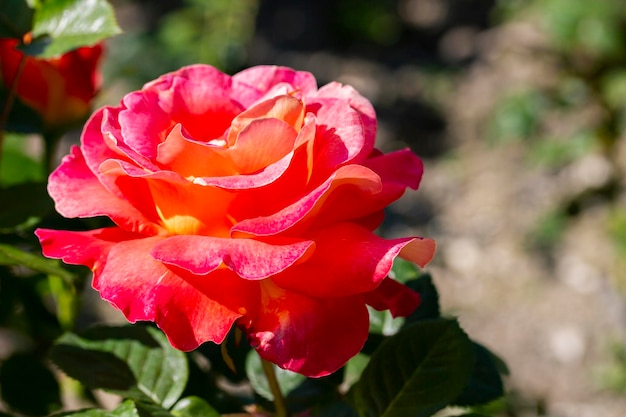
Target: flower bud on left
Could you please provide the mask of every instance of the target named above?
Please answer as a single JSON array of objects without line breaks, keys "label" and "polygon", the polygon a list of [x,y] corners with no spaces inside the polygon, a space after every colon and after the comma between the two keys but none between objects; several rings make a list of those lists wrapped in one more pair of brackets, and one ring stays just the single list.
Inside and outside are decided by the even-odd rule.
[{"label": "flower bud on left", "polygon": [[42,118],[44,131],[61,130],[84,121],[89,115],[92,101],[101,86],[101,75],[98,69],[103,50],[102,44],[75,49],[59,56],[45,59],[27,56],[17,49],[19,39],[0,39],[0,61],[1,81],[5,89],[10,90],[16,82],[16,95],[19,100],[37,112]]}]

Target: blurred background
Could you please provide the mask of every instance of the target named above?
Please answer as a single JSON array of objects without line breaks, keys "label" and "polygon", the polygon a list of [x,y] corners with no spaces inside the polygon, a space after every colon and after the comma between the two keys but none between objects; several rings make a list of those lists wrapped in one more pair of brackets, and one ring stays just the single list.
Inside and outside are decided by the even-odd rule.
[{"label": "blurred background", "polygon": [[97,104],[116,104],[124,94],[165,73],[187,64],[204,62],[232,74],[250,65],[275,64],[313,72],[321,85],[333,80],[352,85],[374,103],[379,118],[378,147],[386,151],[408,146],[424,159],[426,169],[419,192],[409,192],[391,208],[380,232],[387,236],[423,235],[437,239],[440,249],[429,269],[440,292],[443,311],[458,317],[470,335],[500,355],[509,364],[508,397],[498,407],[499,416],[626,416],[626,53],[626,2],[622,0],[148,0],[114,0],[116,15],[125,33],[108,41],[104,89]]}]

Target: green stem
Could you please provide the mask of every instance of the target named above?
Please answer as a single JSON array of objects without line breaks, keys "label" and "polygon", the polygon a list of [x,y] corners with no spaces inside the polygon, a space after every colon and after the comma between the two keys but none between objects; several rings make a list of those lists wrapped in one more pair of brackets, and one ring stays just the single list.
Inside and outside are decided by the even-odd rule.
[{"label": "green stem", "polygon": [[17,94],[18,83],[25,66],[27,58],[26,55],[22,55],[13,81],[8,92],[6,100],[2,109],[2,113],[0,115],[0,162],[2,159],[2,154],[4,139],[4,133],[7,123],[15,98]]},{"label": "green stem", "polygon": [[288,413],[286,404],[285,399],[281,391],[275,372],[274,364],[265,360],[261,358],[261,362],[263,370],[266,376],[271,391],[274,397],[275,413],[275,417],[288,417]]},{"label": "green stem", "polygon": [[50,174],[55,167],[56,163],[55,158],[56,151],[59,143],[62,136],[59,132],[44,132],[43,136],[44,140],[44,173],[46,177]]}]

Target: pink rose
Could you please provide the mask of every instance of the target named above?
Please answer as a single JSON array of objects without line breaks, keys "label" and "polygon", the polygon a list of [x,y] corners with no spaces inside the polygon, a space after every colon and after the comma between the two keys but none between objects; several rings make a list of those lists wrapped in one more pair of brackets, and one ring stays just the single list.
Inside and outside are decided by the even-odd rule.
[{"label": "pink rose", "polygon": [[108,216],[118,226],[83,232],[38,229],[37,233],[46,256],[92,268],[94,287],[103,298],[122,311],[129,321],[152,320],[165,332],[174,347],[189,351],[206,341],[221,343],[234,324],[243,331],[260,356],[282,367],[310,376],[324,376],[336,370],[363,347],[369,328],[367,304],[377,309],[390,309],[395,316],[409,315],[418,305],[420,296],[387,276],[397,255],[423,266],[435,255],[435,241],[416,237],[386,240],[371,233],[383,219],[383,209],[401,196],[407,187],[417,189],[422,173],[422,163],[411,151],[403,150],[384,155],[374,147],[377,120],[371,104],[351,87],[333,82],[319,89],[312,74],[279,67],[257,66],[229,77],[210,66],[194,65],[166,75],[125,96],[120,105],[97,110],[85,126],[81,142],[51,175],[48,188],[59,212],[66,217]]}]

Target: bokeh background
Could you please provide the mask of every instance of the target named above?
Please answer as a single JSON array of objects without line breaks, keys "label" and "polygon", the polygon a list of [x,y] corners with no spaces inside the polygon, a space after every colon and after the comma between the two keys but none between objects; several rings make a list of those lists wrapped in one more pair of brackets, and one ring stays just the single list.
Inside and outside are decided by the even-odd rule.
[{"label": "bokeh background", "polygon": [[[459,317],[468,333],[504,358],[511,372],[506,382],[509,395],[499,406],[500,416],[596,417],[626,415],[626,72],[626,1],[614,0],[114,0],[116,14],[124,33],[110,40],[104,70],[105,83],[98,104],[116,104],[123,95],[164,73],[191,63],[206,62],[230,73],[258,64],[278,64],[312,72],[321,85],[334,80],[352,85],[373,102],[379,118],[378,147],[386,151],[408,146],[424,159],[426,169],[420,191],[408,193],[390,208],[380,233],[389,236],[423,235],[437,239],[440,248],[434,262],[428,267],[440,292],[443,311]],[[24,169],[27,159],[15,159],[16,179],[30,171]],[[101,320],[120,319],[108,306],[103,307]],[[89,303],[97,303],[97,296],[87,293]],[[77,140],[77,133],[66,138],[67,144]]]}]

